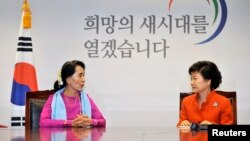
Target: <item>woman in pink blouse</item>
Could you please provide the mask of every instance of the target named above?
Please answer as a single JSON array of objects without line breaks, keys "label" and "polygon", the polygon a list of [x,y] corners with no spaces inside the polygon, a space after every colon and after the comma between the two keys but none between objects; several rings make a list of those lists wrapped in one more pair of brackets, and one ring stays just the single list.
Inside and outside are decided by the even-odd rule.
[{"label": "woman in pink blouse", "polygon": [[55,93],[49,97],[44,106],[40,118],[40,127],[82,127],[101,126],[106,126],[106,121],[102,114],[94,102],[89,95],[85,93],[84,89],[85,79],[85,65],[82,61],[74,60],[72,61],[68,61],[62,66],[61,73],[61,80],[57,80],[54,85]]}]

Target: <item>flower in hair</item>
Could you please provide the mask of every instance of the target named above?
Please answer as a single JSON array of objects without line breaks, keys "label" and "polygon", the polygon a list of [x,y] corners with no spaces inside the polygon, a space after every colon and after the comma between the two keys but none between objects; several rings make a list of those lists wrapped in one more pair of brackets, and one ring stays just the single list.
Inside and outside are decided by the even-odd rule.
[{"label": "flower in hair", "polygon": [[61,72],[58,73],[57,82],[58,80],[58,85],[59,87],[63,85],[63,82],[61,76]]}]

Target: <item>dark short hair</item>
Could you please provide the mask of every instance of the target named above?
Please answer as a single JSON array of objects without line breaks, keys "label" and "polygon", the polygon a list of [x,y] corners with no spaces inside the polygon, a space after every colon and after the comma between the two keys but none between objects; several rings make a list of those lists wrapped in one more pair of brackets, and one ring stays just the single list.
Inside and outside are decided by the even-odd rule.
[{"label": "dark short hair", "polygon": [[75,73],[75,70],[76,66],[80,66],[84,69],[85,69],[85,65],[82,61],[76,60],[71,60],[73,61],[68,61],[64,63],[61,69],[61,71],[60,76],[61,74],[61,79],[63,83],[64,84],[60,85],[59,84],[58,79],[54,84],[54,88],[56,91],[66,86],[66,79],[71,76]]},{"label": "dark short hair", "polygon": [[221,73],[215,63],[208,61],[199,61],[195,63],[189,68],[189,73],[191,76],[191,73],[195,72],[199,72],[205,80],[211,80],[211,84],[210,89],[212,90],[218,88],[221,82],[222,82],[222,78]]}]

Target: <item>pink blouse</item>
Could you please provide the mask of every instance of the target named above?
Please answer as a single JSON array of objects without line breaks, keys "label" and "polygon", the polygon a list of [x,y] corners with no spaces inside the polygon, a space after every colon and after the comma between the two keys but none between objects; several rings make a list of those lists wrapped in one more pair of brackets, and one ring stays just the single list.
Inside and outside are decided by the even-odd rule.
[{"label": "pink blouse", "polygon": [[[65,104],[66,108],[66,110],[67,120],[57,120],[51,119],[52,110],[51,107],[52,100],[54,95],[51,95],[46,102],[43,108],[42,112],[40,116],[40,127],[61,127],[68,126],[66,127],[72,126],[73,119],[78,115],[81,113],[81,105],[80,100],[75,97],[65,96],[67,95],[62,94],[62,98]],[[106,121],[99,109],[92,99],[87,95],[89,99],[91,107],[92,117],[92,125],[95,126],[104,126],[106,125]]]}]

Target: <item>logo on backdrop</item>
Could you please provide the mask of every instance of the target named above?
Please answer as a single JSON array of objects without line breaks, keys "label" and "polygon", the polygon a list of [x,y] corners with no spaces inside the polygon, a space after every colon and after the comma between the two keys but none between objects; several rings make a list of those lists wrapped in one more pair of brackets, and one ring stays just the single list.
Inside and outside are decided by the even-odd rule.
[{"label": "logo on backdrop", "polygon": [[[226,23],[227,17],[227,6],[225,0],[212,0],[212,1],[214,8],[214,18],[212,26],[213,24],[214,26],[214,23],[218,20],[217,17],[218,19],[219,9],[219,5],[220,3],[221,17],[221,18],[218,26],[214,33],[209,36],[209,37],[202,41],[197,43],[198,44],[203,44],[209,42],[213,40],[220,34],[224,27]],[[168,6],[169,12],[172,5],[174,0],[170,0]],[[207,0],[207,1],[210,6],[210,0]]]}]

